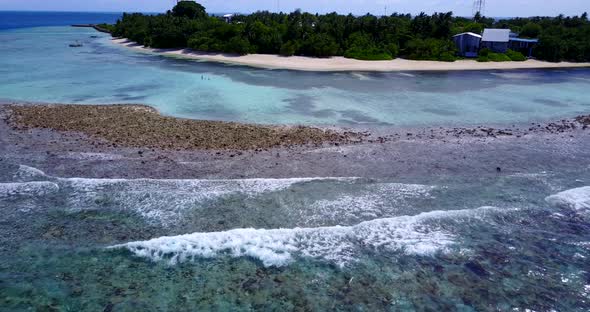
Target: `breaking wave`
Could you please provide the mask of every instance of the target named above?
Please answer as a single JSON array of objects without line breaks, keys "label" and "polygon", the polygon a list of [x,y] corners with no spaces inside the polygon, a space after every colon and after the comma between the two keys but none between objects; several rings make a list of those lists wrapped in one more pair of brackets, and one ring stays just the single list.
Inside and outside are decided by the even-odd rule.
[{"label": "breaking wave", "polygon": [[293,262],[295,257],[311,258],[328,261],[343,266],[356,260],[368,251],[396,252],[419,255],[432,255],[438,252],[447,251],[450,246],[456,243],[456,235],[449,219],[456,223],[483,219],[489,212],[493,213],[504,210],[494,207],[482,207],[476,209],[426,212],[415,216],[405,216],[368,221],[347,227],[338,226],[330,227],[283,229],[236,229],[222,232],[198,233],[168,237],[162,237],[146,241],[132,242],[108,247],[112,249],[127,249],[137,256],[148,258],[154,261],[165,261],[172,265],[182,262],[193,261],[200,258],[212,258],[224,256],[237,257],[250,257],[261,261],[264,266],[283,266]]},{"label": "breaking wave", "polygon": [[324,199],[319,200],[311,204],[310,209],[311,214],[308,212],[300,217],[305,220],[305,224],[316,224],[328,221],[364,219],[364,220],[378,218],[385,215],[392,215],[410,199],[427,198],[432,198],[431,191],[438,187],[418,184],[388,183],[379,183],[373,185],[362,193],[357,195],[343,195],[334,200]]},{"label": "breaking wave", "polygon": [[20,165],[18,169],[15,173],[13,177],[17,180],[20,181],[29,181],[35,179],[44,179],[48,177],[44,172],[38,169],[31,167],[23,165]]},{"label": "breaking wave", "polygon": [[183,220],[188,212],[205,207],[208,203],[232,195],[255,197],[267,193],[287,190],[297,184],[312,182],[332,182],[348,184],[358,183],[361,190],[353,195],[337,192],[335,198],[320,197],[312,201],[306,200],[296,204],[292,210],[298,225],[308,227],[342,224],[355,224],[362,221],[397,215],[400,208],[408,205],[408,200],[431,197],[430,192],[437,187],[415,184],[365,182],[362,178],[350,177],[304,178],[274,179],[224,179],[212,180],[190,179],[103,179],[81,178],[58,178],[50,176],[37,169],[21,165],[14,176],[20,180],[49,180],[61,189],[65,200],[63,207],[70,211],[113,209],[131,212],[139,215],[152,224],[164,226],[172,226]]},{"label": "breaking wave", "polygon": [[29,182],[21,183],[17,182],[13,183],[0,183],[0,199],[4,199],[10,197],[24,196],[28,197],[43,196],[53,193],[59,192],[59,187],[56,183],[50,182],[46,182],[42,181],[40,182]]},{"label": "breaking wave", "polygon": [[254,196],[259,194],[284,190],[296,184],[301,183],[322,180],[350,181],[352,179],[342,178],[304,178],[282,179],[254,179],[232,180],[162,180],[140,179],[131,180],[99,179],[59,179],[72,189],[69,201],[76,207],[93,207],[104,205],[116,206],[124,210],[131,210],[136,212],[152,221],[166,225],[178,220],[187,209],[193,209],[209,200],[215,200],[227,195],[240,194],[247,196]]},{"label": "breaking wave", "polygon": [[[67,199],[65,207],[72,211],[100,209],[107,207],[135,212],[154,224],[169,225],[180,219],[185,211],[197,208],[207,201],[218,199],[224,196],[235,194],[251,197],[266,193],[285,190],[296,184],[318,181],[353,182],[359,179],[355,177],[328,177],[269,179],[104,179],[82,178],[59,178],[50,176],[35,168],[22,165],[14,175],[15,179],[22,181],[42,179],[51,181],[42,183],[54,186],[63,191]],[[26,189],[22,186],[17,190],[0,192],[6,196],[14,195],[19,189],[21,193]]]},{"label": "breaking wave", "polygon": [[559,207],[578,211],[585,210],[583,211],[590,210],[590,186],[586,186],[584,187],[576,188],[568,190],[549,196],[545,200],[550,204]]}]

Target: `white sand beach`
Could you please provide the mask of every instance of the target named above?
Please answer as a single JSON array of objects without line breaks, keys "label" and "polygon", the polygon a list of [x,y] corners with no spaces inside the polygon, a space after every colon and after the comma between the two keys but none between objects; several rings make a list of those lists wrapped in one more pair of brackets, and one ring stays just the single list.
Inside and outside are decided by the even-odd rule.
[{"label": "white sand beach", "polygon": [[126,39],[112,39],[113,43],[138,51],[149,53],[154,53],[172,57],[185,58],[206,61],[273,69],[283,69],[305,71],[356,71],[379,72],[410,71],[450,71],[485,70],[535,69],[566,68],[579,68],[590,67],[590,63],[576,63],[566,62],[554,63],[535,60],[528,60],[524,62],[489,62],[483,63],[472,60],[459,60],[454,62],[420,61],[397,59],[390,61],[363,61],[341,57],[319,58],[296,56],[286,57],[265,54],[233,55],[218,53],[207,53],[195,51],[188,49],[158,49],[148,48]]}]

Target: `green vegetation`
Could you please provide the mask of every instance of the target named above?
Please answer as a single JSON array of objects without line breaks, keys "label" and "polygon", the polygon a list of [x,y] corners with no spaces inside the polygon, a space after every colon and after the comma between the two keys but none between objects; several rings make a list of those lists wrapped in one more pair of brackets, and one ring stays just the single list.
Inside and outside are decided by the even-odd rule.
[{"label": "green vegetation", "polygon": [[377,46],[372,39],[372,36],[366,33],[357,32],[350,35],[346,43],[347,49],[344,53],[344,57],[362,60],[390,60],[397,56],[399,49],[396,43],[391,43],[388,45]]},{"label": "green vegetation", "polygon": [[111,33],[115,30],[115,26],[110,24],[103,23],[101,24],[97,24],[96,26],[103,31],[109,32]]},{"label": "green vegetation", "polygon": [[[369,14],[362,16],[330,14],[323,15],[304,13],[298,10],[289,14],[264,12],[234,16],[231,23],[226,23],[222,18],[208,15],[202,5],[191,1],[181,1],[172,10],[160,15],[126,14],[110,29],[114,36],[123,37],[153,48],[189,48],[201,51],[242,54],[255,53],[322,57],[339,56],[364,60],[390,60],[399,56],[410,59],[423,60],[454,61],[456,57],[455,47],[451,39],[453,34],[467,31],[479,33],[486,27],[509,28],[527,37],[540,37],[540,44],[534,51],[534,56],[540,59],[552,61],[590,61],[590,24],[585,13],[579,17],[571,17],[515,19],[497,21],[477,15],[474,19],[455,17],[450,13],[420,14],[416,16],[397,14],[389,16],[377,17]],[[488,54],[480,57],[480,61],[522,60],[521,55],[514,51],[505,55]]]},{"label": "green vegetation", "polygon": [[168,13],[159,15],[124,14],[122,19],[117,22],[112,32],[114,36],[123,37],[153,48],[179,48],[188,47],[199,51],[244,54],[250,53],[279,54],[284,56],[299,55],[319,57],[342,56],[364,60],[390,60],[400,55],[408,58],[453,61],[455,53],[455,47],[451,40],[452,13],[437,14],[431,15],[421,14],[413,18],[409,15],[401,15],[395,14],[387,17],[342,15],[335,14],[318,15],[296,11],[289,14],[264,12],[234,16],[231,23],[226,23],[219,17],[208,16],[201,5],[190,1],[182,1]]},{"label": "green vegetation", "polygon": [[177,17],[186,17],[192,19],[201,19],[207,17],[206,9],[201,5],[195,2],[191,1],[182,1],[177,3],[177,5],[172,9],[172,14]]},{"label": "green vegetation", "polygon": [[406,46],[407,57],[414,60],[455,61],[454,53],[455,47],[454,43],[446,40],[429,38],[427,39],[413,39],[408,42]]},{"label": "green vegetation", "polygon": [[508,50],[506,54],[508,58],[512,61],[514,61],[521,62],[526,60],[526,58],[521,52],[510,50]]},{"label": "green vegetation", "polygon": [[539,37],[539,46],[533,50],[533,56],[539,59],[555,62],[562,61],[585,62],[590,61],[590,23],[588,19],[588,14],[584,12],[581,16],[567,17],[560,15],[554,18],[548,17],[520,18],[499,21],[493,25],[500,28],[509,28],[513,31],[519,33],[523,37]]},{"label": "green vegetation", "polygon": [[524,61],[526,60],[525,56],[521,53],[513,50],[508,50],[506,54],[500,53],[494,53],[488,49],[482,49],[479,53],[477,60],[479,62],[498,62],[519,61]]}]

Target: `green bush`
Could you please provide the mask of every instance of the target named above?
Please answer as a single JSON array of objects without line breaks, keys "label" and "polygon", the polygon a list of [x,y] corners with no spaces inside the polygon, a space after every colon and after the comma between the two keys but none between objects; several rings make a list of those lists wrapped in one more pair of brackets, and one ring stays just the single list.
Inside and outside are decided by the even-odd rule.
[{"label": "green bush", "polygon": [[511,59],[505,54],[489,52],[488,51],[487,55],[482,55],[480,54],[477,59],[478,62],[500,62],[511,61]]},{"label": "green bush", "polygon": [[190,49],[202,51],[208,51],[209,49],[209,43],[211,39],[207,37],[193,37],[189,39],[187,44]]},{"label": "green bush", "polygon": [[464,27],[463,32],[470,32],[478,34],[480,34],[482,33],[484,29],[484,25],[483,25],[479,23],[469,23]]},{"label": "green bush", "polygon": [[542,31],[542,27],[539,25],[535,23],[529,22],[522,28],[520,32],[520,36],[526,38],[537,38],[540,34]]},{"label": "green bush", "polygon": [[513,61],[512,56],[514,57],[514,60],[518,60],[521,56],[523,62],[525,60],[524,56],[519,52],[508,50],[507,54],[499,53],[493,53],[490,49],[484,48],[479,51],[477,61],[480,62],[502,62]]},{"label": "green bush", "polygon": [[526,60],[526,57],[520,52],[512,50],[508,50],[506,54],[509,58],[513,61],[521,62]]},{"label": "green bush", "polygon": [[504,62],[511,61],[511,60],[506,54],[500,53],[489,53],[489,55],[488,56],[491,61],[496,62]]},{"label": "green bush", "polygon": [[292,41],[288,41],[288,42],[282,45],[280,51],[280,55],[283,56],[294,56],[298,48],[297,44]]},{"label": "green bush", "polygon": [[490,58],[489,60],[488,56],[479,55],[477,59],[477,62],[490,62]]},{"label": "green bush", "polygon": [[457,59],[454,54],[452,54],[449,52],[445,52],[441,53],[438,59],[439,61],[446,62],[453,62]]},{"label": "green bush", "polygon": [[399,52],[400,49],[398,44],[396,43],[388,43],[385,48],[386,50],[392,58],[396,58],[398,56]]},{"label": "green bush", "polygon": [[113,33],[115,30],[115,26],[109,24],[103,23],[101,24],[97,24],[96,26],[103,30],[105,30],[111,33]]},{"label": "green bush", "polygon": [[478,55],[480,56],[487,57],[488,57],[489,54],[492,53],[490,49],[486,48],[484,48],[480,50]]},{"label": "green bush", "polygon": [[206,18],[207,16],[205,9],[202,5],[193,1],[180,1],[172,10],[172,14],[177,17],[185,17],[193,19]]},{"label": "green bush", "polygon": [[304,55],[308,56],[321,57],[329,57],[334,56],[338,52],[339,46],[331,36],[327,34],[319,33],[321,34],[314,34],[308,37],[303,43],[302,51]]},{"label": "green bush", "polygon": [[231,38],[225,47],[224,52],[229,53],[233,53],[243,55],[248,54],[251,48],[248,40],[244,38],[237,36],[232,38]]},{"label": "green bush", "polygon": [[450,61],[454,61],[456,49],[454,43],[449,40],[443,40],[428,38],[430,39],[411,39],[406,45],[405,53],[409,59],[416,60]]},{"label": "green bush", "polygon": [[[344,53],[344,57],[361,60],[392,60],[399,52],[399,46],[395,43],[389,43],[380,45],[376,44],[374,37],[366,33],[360,32],[356,32],[351,34],[345,43],[346,47]],[[391,40],[391,38],[387,38],[387,40]]]},{"label": "green bush", "polygon": [[344,55],[346,58],[350,58],[360,60],[391,60],[394,58],[390,54],[385,51],[375,48],[368,48],[364,49],[357,47],[352,47],[345,52]]}]

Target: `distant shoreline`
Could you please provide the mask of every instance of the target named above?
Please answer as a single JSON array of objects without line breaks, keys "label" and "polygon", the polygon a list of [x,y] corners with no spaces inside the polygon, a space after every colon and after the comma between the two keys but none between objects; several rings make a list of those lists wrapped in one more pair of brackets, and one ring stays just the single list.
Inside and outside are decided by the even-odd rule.
[{"label": "distant shoreline", "polygon": [[366,61],[344,58],[345,57],[318,58],[298,56],[285,57],[277,55],[258,54],[238,55],[231,55],[219,53],[210,53],[200,52],[188,49],[155,49],[142,46],[127,39],[116,38],[111,40],[114,44],[145,53],[152,53],[172,57],[254,67],[259,68],[319,72],[343,72],[354,71],[377,72],[418,71],[458,71],[491,70],[543,69],[576,68],[590,68],[590,63],[580,63],[564,62],[556,63],[534,60],[529,60],[522,62],[478,62],[474,60],[459,60],[454,62],[424,61],[397,59],[390,61]]},{"label": "distant shoreline", "polygon": [[71,27],[80,28],[92,28],[99,32],[106,33],[110,34],[111,32],[107,29],[103,28],[100,26],[96,24],[72,24]]}]

